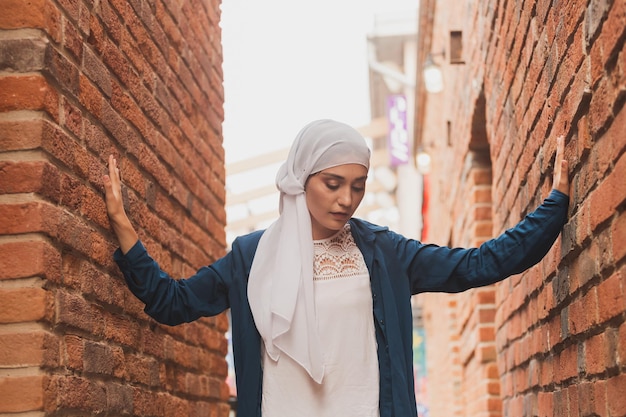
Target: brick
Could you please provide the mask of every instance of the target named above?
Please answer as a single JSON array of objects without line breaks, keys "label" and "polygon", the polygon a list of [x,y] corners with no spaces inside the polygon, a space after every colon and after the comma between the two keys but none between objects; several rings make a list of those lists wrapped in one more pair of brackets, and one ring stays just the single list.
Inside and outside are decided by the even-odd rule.
[{"label": "brick", "polygon": [[619,132],[626,128],[626,110],[622,109],[616,116],[604,134],[596,141],[592,156],[594,158],[593,163],[598,172],[598,177],[604,177],[614,166],[620,153],[620,148],[624,144]]},{"label": "brick", "polygon": [[579,407],[578,403],[579,399],[578,390],[578,386],[574,384],[567,387],[566,389],[566,393],[568,400],[568,411],[570,415],[578,413]]},{"label": "brick", "polygon": [[593,134],[598,134],[602,133],[612,117],[612,112],[613,104],[616,99],[616,95],[612,87],[608,78],[602,77],[592,92],[592,96],[589,107],[590,127]]},{"label": "brick", "polygon": [[548,351],[548,329],[546,325],[541,325],[537,330],[533,332],[530,340],[531,344],[530,351],[532,356],[545,353]]},{"label": "brick", "polygon": [[554,407],[552,415],[557,416],[564,416],[568,415],[568,400],[567,391],[562,389],[555,389],[553,392],[553,407]]},{"label": "brick", "polygon": [[603,24],[601,33],[595,42],[599,44],[603,54],[603,59],[602,63],[607,66],[609,60],[611,60],[615,53],[624,45],[623,41],[623,37],[626,32],[624,28],[624,21],[626,18],[626,8],[623,3],[618,2],[613,4]]},{"label": "brick", "polygon": [[548,317],[548,316],[552,311],[555,305],[554,297],[553,292],[553,287],[550,285],[545,285],[540,292],[537,297],[537,301],[538,319],[542,320]]},{"label": "brick", "polygon": [[58,83],[62,91],[63,92],[67,92],[74,96],[79,92],[79,72],[77,66],[60,51],[53,48],[48,48],[45,55],[46,73]]},{"label": "brick", "polygon": [[100,91],[97,89],[85,75],[79,73],[79,78],[78,82],[79,86],[78,96],[81,104],[88,110],[91,115],[98,118],[102,117],[102,112],[103,98]]},{"label": "brick", "polygon": [[[538,392],[538,416],[543,417],[549,417],[554,415],[553,412],[554,405],[553,404],[554,398],[552,392]],[[523,414],[518,414],[521,415]]]},{"label": "brick", "polygon": [[46,110],[54,117],[57,113],[54,109],[58,101],[58,96],[54,90],[41,75],[5,75],[0,78],[0,111],[27,110]]},{"label": "brick", "polygon": [[48,8],[46,6],[47,0],[35,0],[25,3],[19,0],[4,0],[2,4],[3,12],[0,18],[0,28],[5,29],[30,28],[44,28],[46,21],[45,13]]},{"label": "brick", "polygon": [[555,367],[554,381],[560,383],[575,378],[578,374],[578,350],[576,345],[570,345],[563,350],[557,357]]},{"label": "brick", "polygon": [[84,342],[83,359],[83,369],[87,372],[103,375],[112,375],[115,367],[115,360],[111,348],[105,344],[88,341]]},{"label": "brick", "polygon": [[40,190],[42,186],[42,180],[43,172],[47,164],[42,161],[30,161],[20,162],[0,161],[0,193],[5,194],[10,194],[36,192]]},{"label": "brick", "polygon": [[82,122],[83,118],[82,111],[76,106],[71,102],[64,98],[62,101],[62,124],[72,133],[79,138],[83,136],[83,129]]},{"label": "brick", "polygon": [[622,260],[626,255],[626,213],[622,212],[616,220],[612,223],[611,228],[611,237],[612,251],[613,257],[616,263]]},{"label": "brick", "polygon": [[598,300],[598,307],[599,323],[605,323],[618,316],[624,312],[626,305],[626,297],[621,287],[620,277],[619,273],[616,272],[599,284],[597,288]]},{"label": "brick", "polygon": [[[569,89],[569,93],[564,98],[560,104],[558,113],[555,122],[555,131],[566,133],[572,128],[576,127],[575,123],[580,114],[586,113],[591,95],[591,90],[588,84],[588,77],[586,71],[581,69],[574,72],[574,76],[571,84],[563,86],[563,89]],[[560,78],[559,82],[564,82]],[[570,48],[572,51],[574,48]]]},{"label": "brick", "polygon": [[57,307],[57,310],[55,323],[61,325],[95,334],[103,332],[104,325],[102,317],[102,312],[96,307],[90,304],[78,295],[62,291],[57,291],[55,303]]},{"label": "brick", "polygon": [[35,38],[23,37],[25,38],[5,39],[0,40],[0,69],[4,71],[9,70],[22,73],[41,71],[44,67],[43,59],[45,52],[46,44],[43,40]]},{"label": "brick", "polygon": [[138,348],[139,340],[139,326],[135,321],[128,318],[128,317],[117,314],[105,313],[104,318],[105,327],[104,328],[105,336],[110,340],[117,342],[124,346],[136,349]]},{"label": "brick", "polygon": [[78,28],[72,24],[71,24],[66,21],[63,25],[63,45],[67,51],[71,53],[73,59],[80,63],[83,55],[83,41],[81,35]]},{"label": "brick", "polygon": [[584,308],[582,300],[579,298],[572,302],[569,306],[569,316],[568,331],[570,335],[576,335],[583,332],[587,329],[588,322]]},{"label": "brick", "polygon": [[597,381],[595,382],[582,382],[578,387],[578,391],[579,397],[578,402],[580,413],[580,415],[607,415],[606,405],[607,399],[606,383],[603,381]]},{"label": "brick", "polygon": [[84,142],[87,148],[88,149],[98,155],[102,158],[102,171],[99,171],[99,174],[106,173],[105,165],[104,161],[108,160],[108,155],[114,153],[114,148],[110,139],[106,134],[101,126],[87,119],[83,120],[84,132]]},{"label": "brick", "polygon": [[103,45],[102,57],[103,61],[111,72],[118,78],[123,86],[128,87],[130,86],[131,82],[130,78],[131,66],[126,58],[114,43],[105,41]]},{"label": "brick", "polygon": [[62,363],[69,369],[79,371],[83,370],[84,363],[83,359],[85,347],[83,339],[79,336],[70,334],[63,337],[64,358]]},{"label": "brick", "polygon": [[601,224],[611,217],[615,213],[617,208],[626,198],[626,184],[623,180],[626,176],[626,154],[622,154],[622,156],[617,162],[613,171],[608,174],[599,186],[591,195],[591,222],[592,230],[594,230]]},{"label": "brick", "polygon": [[593,393],[594,401],[593,400],[594,412],[598,415],[607,415],[608,412],[607,407],[609,399],[607,395],[608,394],[607,385],[606,381],[600,380],[594,383],[593,389]]},{"label": "brick", "polygon": [[[599,300],[603,301],[599,296],[596,288],[592,288],[584,294],[570,305],[570,318],[571,330],[575,330],[576,334],[585,331],[594,325],[598,323],[598,313],[601,303]],[[574,306],[578,307],[575,314],[574,312]],[[576,329],[572,328],[576,325]]]},{"label": "brick", "polygon": [[110,97],[112,92],[112,86],[111,77],[105,65],[97,55],[88,48],[84,49],[83,62],[83,73],[91,82],[95,84],[106,97]]},{"label": "brick", "polygon": [[40,146],[44,122],[40,115],[32,115],[31,117],[19,120],[10,119],[8,120],[0,120],[0,149],[7,151],[34,149]]},{"label": "brick", "polygon": [[618,341],[616,350],[616,354],[618,362],[618,365],[623,366],[626,362],[626,343],[621,342],[626,340],[626,323],[622,323],[619,327],[617,334]]},{"label": "brick", "polygon": [[609,363],[609,350],[607,337],[605,333],[598,334],[585,341],[584,347],[585,357],[585,373],[590,376],[600,374],[606,371]]},{"label": "brick", "polygon": [[608,411],[610,416],[626,415],[626,398],[623,394],[626,390],[626,374],[621,374],[608,379],[606,383],[607,398],[611,400],[608,401]]},{"label": "brick", "polygon": [[0,378],[0,413],[16,413],[41,410],[43,406],[43,399],[44,393],[42,388],[45,380],[45,376],[41,375],[33,376],[11,377],[4,376]]},{"label": "brick", "polygon": [[41,288],[18,288],[14,289],[4,289],[0,290],[0,304],[4,305],[0,314],[0,323],[13,323],[43,320],[46,316],[48,305],[48,298],[47,291]]},{"label": "brick", "polygon": [[46,242],[42,241],[8,241],[0,245],[0,250],[2,263],[3,267],[0,270],[0,280],[24,278],[36,277],[49,279],[53,281],[57,280],[60,275],[60,257],[58,251]]},{"label": "brick", "polygon": [[160,383],[159,376],[159,370],[160,366],[158,361],[154,358],[142,355],[129,355],[126,359],[130,381],[148,386],[156,387]]},{"label": "brick", "polygon": [[139,415],[164,416],[161,404],[159,397],[155,398],[155,395],[149,391],[136,386],[133,391],[134,412]]},{"label": "brick", "polygon": [[0,367],[5,368],[14,368],[34,366],[40,366],[45,362],[44,349],[46,346],[45,341],[48,336],[44,331],[31,331],[29,332],[22,332],[4,333],[0,341]]},{"label": "brick", "polygon": [[120,415],[128,415],[132,413],[133,409],[133,387],[127,384],[111,383],[106,383],[107,407],[113,413]]},{"label": "brick", "polygon": [[70,376],[58,377],[57,386],[57,406],[59,410],[73,409],[85,412],[89,412],[94,413],[107,408],[107,399],[105,387],[100,384],[96,381],[92,381],[84,377]]}]

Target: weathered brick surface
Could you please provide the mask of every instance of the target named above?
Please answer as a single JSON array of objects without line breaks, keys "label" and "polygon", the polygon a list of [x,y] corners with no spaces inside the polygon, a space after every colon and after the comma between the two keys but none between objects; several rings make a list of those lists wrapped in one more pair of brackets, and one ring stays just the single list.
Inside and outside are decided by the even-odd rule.
[{"label": "weathered brick surface", "polygon": [[151,254],[175,277],[187,275],[225,253],[225,176],[221,129],[223,106],[219,1],[209,0],[183,3],[162,1],[6,0],[0,6],[0,233],[0,368],[0,413],[32,413],[98,415],[197,415],[228,416],[225,358],[227,321],[225,315],[174,328],[157,325],[143,313],[143,306],[128,290],[111,257],[115,244],[105,211],[102,182],[109,153],[115,154],[121,166],[130,216]]},{"label": "weathered brick surface", "polygon": [[[619,392],[626,392],[624,357],[626,309],[626,220],[626,107],[626,1],[551,2],[538,0],[518,2],[490,0],[458,9],[453,1],[436,1],[431,52],[447,46],[447,31],[462,29],[465,65],[444,68],[446,91],[427,98],[421,145],[432,154],[432,171],[428,177],[431,193],[427,240],[444,245],[473,246],[486,239],[483,221],[491,220],[491,236],[500,234],[539,204],[550,191],[557,135],[564,135],[571,179],[569,219],[560,237],[546,257],[533,268],[494,286],[494,300],[477,300],[476,290],[453,296],[455,303],[446,303],[444,295],[424,295],[430,380],[431,416],[537,416],[626,415],[626,407]],[[487,383],[494,381],[476,369],[497,365],[499,390]],[[480,194],[488,189],[491,204],[479,210]],[[483,143],[488,162],[476,157],[476,145]],[[493,307],[495,319],[480,321],[478,316]],[[449,400],[451,387],[462,387],[456,401]],[[488,180],[476,180],[479,170],[490,171]],[[491,362],[487,343],[493,343],[495,356]],[[486,132],[482,142],[475,137],[481,131]],[[493,408],[493,400],[499,400],[502,406]]]}]

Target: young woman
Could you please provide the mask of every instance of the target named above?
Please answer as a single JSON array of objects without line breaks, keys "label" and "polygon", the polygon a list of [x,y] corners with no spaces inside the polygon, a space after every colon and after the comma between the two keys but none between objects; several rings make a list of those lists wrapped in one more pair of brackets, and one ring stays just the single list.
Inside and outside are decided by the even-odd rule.
[{"label": "young woman", "polygon": [[359,416],[417,416],[413,382],[411,295],[428,291],[457,292],[494,283],[533,266],[549,251],[566,220],[568,203],[567,163],[563,158],[563,139],[558,140],[552,192],[535,211],[512,229],[474,249],[449,248],[413,241],[382,227],[352,217],[364,196],[370,153],[362,136],[353,128],[332,120],[317,120],[304,127],[297,136],[288,157],[277,174],[276,183],[280,193],[280,217],[267,229],[236,238],[228,254],[187,279],[172,280],[147,253],[123,209],[119,171],[114,157],[109,157],[109,175],[104,177],[107,212],[121,248],[113,254],[131,291],[145,304],[146,313],[163,324],[174,325],[231,310],[239,417],[258,416]]}]

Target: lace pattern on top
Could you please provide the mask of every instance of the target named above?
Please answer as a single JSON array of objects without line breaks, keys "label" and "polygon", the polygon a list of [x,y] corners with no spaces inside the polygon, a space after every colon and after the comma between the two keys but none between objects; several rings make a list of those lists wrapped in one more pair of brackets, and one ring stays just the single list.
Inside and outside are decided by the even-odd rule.
[{"label": "lace pattern on top", "polygon": [[347,223],[342,230],[330,238],[314,241],[314,281],[326,280],[361,276],[369,274],[361,253],[353,239],[349,223]]}]

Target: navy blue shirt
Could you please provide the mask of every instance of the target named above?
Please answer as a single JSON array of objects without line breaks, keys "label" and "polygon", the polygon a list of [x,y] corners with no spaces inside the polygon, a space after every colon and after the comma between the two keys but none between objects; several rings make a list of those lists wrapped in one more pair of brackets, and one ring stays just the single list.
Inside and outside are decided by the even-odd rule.
[{"label": "navy blue shirt", "polygon": [[[412,326],[411,295],[424,292],[458,292],[495,283],[511,275],[520,273],[540,261],[553,245],[567,219],[568,196],[553,189],[543,203],[516,226],[476,248],[448,248],[408,239],[383,227],[357,219],[350,220],[353,237],[362,253],[370,274],[380,376],[380,393],[379,404],[381,417],[417,416],[414,392],[412,346]],[[117,249],[114,256],[131,291],[146,305],[145,312],[159,322],[170,325],[190,322],[204,316],[216,315],[230,308],[232,320],[232,338],[238,398],[237,416],[242,417],[261,416],[262,375],[261,358],[261,339],[253,320],[247,297],[247,283],[252,262],[262,230],[235,239],[229,253],[211,265],[202,268],[190,278],[177,280],[170,278],[148,254],[141,242],[137,242],[125,256]]]}]

